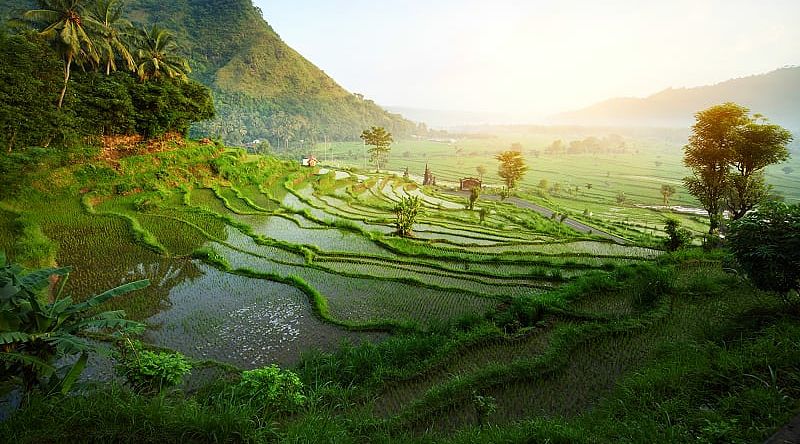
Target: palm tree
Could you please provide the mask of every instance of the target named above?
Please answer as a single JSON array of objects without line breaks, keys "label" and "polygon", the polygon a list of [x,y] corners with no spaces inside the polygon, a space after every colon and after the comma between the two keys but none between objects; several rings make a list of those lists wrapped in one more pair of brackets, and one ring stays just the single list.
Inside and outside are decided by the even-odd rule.
[{"label": "palm tree", "polygon": [[186,60],[174,54],[179,50],[173,35],[174,34],[155,25],[149,30],[144,27],[137,32],[137,61],[136,72],[141,80],[147,80],[164,76],[171,78],[187,79],[187,74],[191,72],[190,68]]},{"label": "palm tree", "polygon": [[23,14],[23,18],[39,27],[39,33],[52,42],[55,48],[64,59],[64,85],[58,101],[58,109],[62,107],[70,76],[72,63],[76,60],[79,64],[87,60],[95,62],[100,60],[91,33],[100,25],[84,11],[84,0],[40,0],[40,9],[29,10]]},{"label": "palm tree", "polygon": [[112,70],[116,71],[116,60],[119,56],[127,65],[128,69],[133,70],[135,65],[131,54],[128,48],[122,39],[127,29],[131,28],[131,23],[121,17],[123,9],[122,4],[119,0],[97,0],[89,11],[90,16],[101,25],[100,34],[97,39],[97,44],[101,61],[105,63],[105,71],[108,76]]}]

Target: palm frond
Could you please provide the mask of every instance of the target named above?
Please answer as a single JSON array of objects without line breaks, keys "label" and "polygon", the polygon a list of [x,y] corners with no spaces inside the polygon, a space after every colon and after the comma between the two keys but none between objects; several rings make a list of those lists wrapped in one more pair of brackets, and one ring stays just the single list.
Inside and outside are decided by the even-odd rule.
[{"label": "palm frond", "polygon": [[36,370],[36,372],[45,376],[49,376],[55,372],[55,367],[44,361],[33,356],[11,352],[0,352],[0,361],[7,362],[11,362],[32,367]]},{"label": "palm frond", "polygon": [[61,268],[49,268],[35,271],[23,276],[20,280],[21,285],[34,292],[37,292],[49,285],[49,278],[54,275],[63,276],[73,271],[71,267],[63,267]]},{"label": "palm frond", "polygon": [[61,388],[61,393],[66,394],[70,391],[72,387],[86,366],[88,359],[88,353],[82,353],[80,357],[63,379],[60,384]]},{"label": "palm frond", "polygon": [[0,332],[0,345],[9,344],[17,342],[27,342],[31,340],[31,336],[23,332],[15,331],[9,332]]},{"label": "palm frond", "polygon": [[68,333],[60,333],[55,335],[49,335],[45,340],[56,348],[58,355],[62,356],[93,351],[96,351],[97,346],[87,340]]},{"label": "palm frond", "polygon": [[97,295],[82,303],[74,305],[65,311],[65,313],[77,313],[99,305],[108,300],[120,295],[147,287],[150,283],[149,280],[138,280],[140,281],[131,282],[120,286]]}]

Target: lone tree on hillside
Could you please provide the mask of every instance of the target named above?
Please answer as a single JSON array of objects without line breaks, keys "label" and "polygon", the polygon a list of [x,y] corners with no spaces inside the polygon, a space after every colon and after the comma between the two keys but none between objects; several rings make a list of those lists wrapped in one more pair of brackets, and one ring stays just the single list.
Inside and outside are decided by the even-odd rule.
[{"label": "lone tree on hillside", "polygon": [[719,229],[723,208],[728,207],[734,220],[739,219],[767,196],[768,188],[764,182],[762,171],[768,165],[786,160],[789,155],[786,145],[792,140],[791,134],[779,126],[770,124],[762,117],[758,115],[751,117],[748,109],[734,103],[726,103],[698,112],[688,144],[684,148],[684,164],[692,170],[693,175],[685,178],[684,183],[689,192],[698,199],[709,214],[710,222],[709,234]]},{"label": "lone tree on hillside", "polygon": [[390,151],[390,146],[393,142],[392,134],[382,127],[377,127],[373,126],[368,130],[364,130],[360,136],[366,144],[373,146],[368,151],[370,154],[370,161],[376,165],[377,170],[382,169],[386,162]]},{"label": "lone tree on hillside", "polygon": [[396,217],[396,222],[397,234],[403,237],[408,237],[413,235],[412,230],[421,209],[422,203],[421,199],[417,196],[408,196],[410,197],[405,197],[395,206],[393,211]]},{"label": "lone tree on hillside", "polygon": [[675,194],[676,190],[674,186],[668,185],[667,186],[666,184],[661,186],[660,192],[661,192],[663,198],[663,202],[665,206],[669,206],[671,196]]},{"label": "lone tree on hillside", "polygon": [[507,188],[510,190],[514,188],[516,184],[523,176],[528,169],[520,151],[510,150],[502,152],[495,157],[500,163],[498,171],[498,175],[503,178]]}]

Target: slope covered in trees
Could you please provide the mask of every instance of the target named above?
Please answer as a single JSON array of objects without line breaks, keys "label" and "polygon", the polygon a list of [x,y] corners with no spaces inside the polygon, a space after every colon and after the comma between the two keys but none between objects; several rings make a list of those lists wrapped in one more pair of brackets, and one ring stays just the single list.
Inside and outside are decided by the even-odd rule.
[{"label": "slope covered in trees", "polygon": [[[251,0],[183,0],[168,2],[153,0],[128,0],[125,5],[125,16],[135,24],[157,24],[175,32],[179,44],[190,61],[193,72],[191,76],[212,89],[217,111],[217,119],[195,126],[196,133],[204,135],[220,136],[230,143],[239,144],[256,139],[268,139],[276,146],[293,145],[302,140],[357,140],[361,130],[371,125],[382,126],[397,136],[408,134],[414,127],[412,123],[395,114],[386,112],[372,101],[346,91],[322,71],[286,44],[264,20],[259,9],[253,6]],[[0,0],[0,18],[10,18],[17,12],[36,5],[32,0]]]}]

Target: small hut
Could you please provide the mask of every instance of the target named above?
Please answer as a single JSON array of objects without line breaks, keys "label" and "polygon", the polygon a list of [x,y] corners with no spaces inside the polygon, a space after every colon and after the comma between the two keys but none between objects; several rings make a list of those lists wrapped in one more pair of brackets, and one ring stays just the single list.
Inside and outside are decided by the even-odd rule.
[{"label": "small hut", "polygon": [[318,161],[316,157],[312,155],[313,156],[304,156],[301,160],[301,165],[304,166],[311,167],[315,167],[318,162]]},{"label": "small hut", "polygon": [[482,181],[476,178],[471,177],[465,178],[460,179],[460,191],[470,191],[475,188],[481,189],[482,185]]}]

